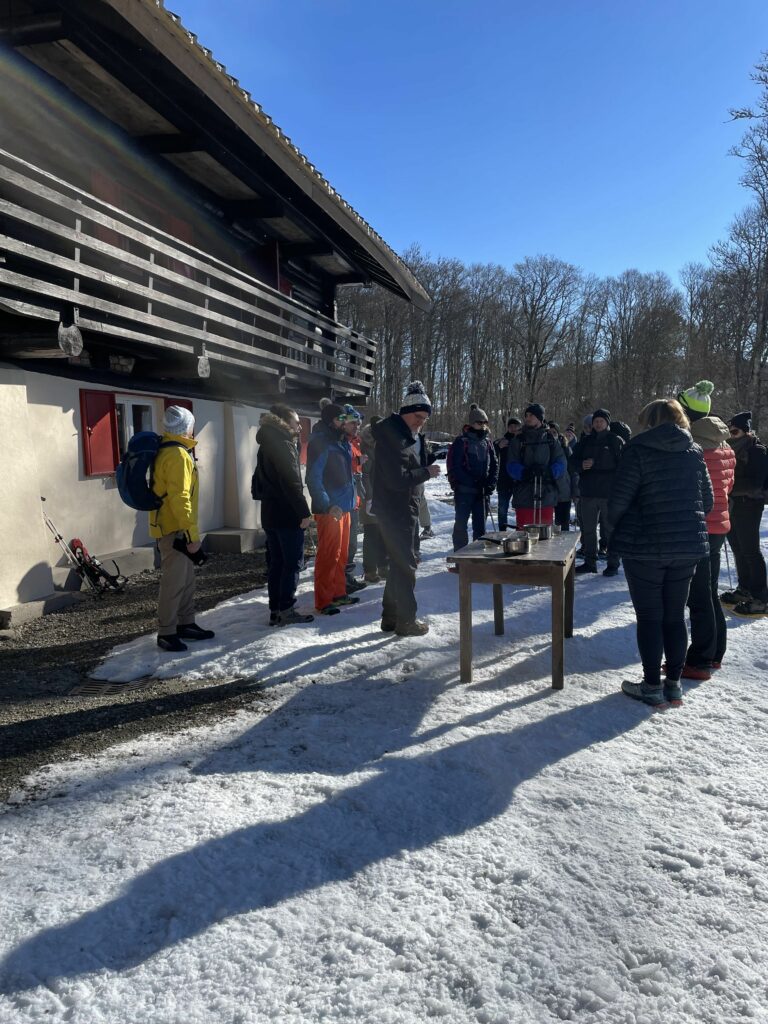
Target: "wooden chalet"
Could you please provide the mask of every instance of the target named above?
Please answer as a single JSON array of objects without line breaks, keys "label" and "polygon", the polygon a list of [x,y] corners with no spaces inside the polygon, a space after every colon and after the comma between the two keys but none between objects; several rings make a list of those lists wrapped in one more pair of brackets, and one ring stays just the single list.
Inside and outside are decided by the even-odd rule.
[{"label": "wooden chalet", "polygon": [[39,495],[65,535],[80,535],[100,555],[149,545],[145,517],[122,506],[114,487],[114,469],[133,431],[158,428],[164,405],[177,402],[193,408],[200,442],[202,529],[225,540],[258,530],[258,508],[248,494],[259,414],[276,400],[286,400],[304,414],[306,430],[322,395],[364,406],[373,375],[375,344],[335,319],[337,285],[373,282],[419,305],[430,302],[420,283],[378,234],[360,217],[231,75],[158,0],[0,0],[0,429],[4,441],[0,469],[10,491],[0,515],[3,536],[20,529],[26,536],[16,555],[0,562],[0,606],[47,596],[55,587],[57,553],[42,529]]}]

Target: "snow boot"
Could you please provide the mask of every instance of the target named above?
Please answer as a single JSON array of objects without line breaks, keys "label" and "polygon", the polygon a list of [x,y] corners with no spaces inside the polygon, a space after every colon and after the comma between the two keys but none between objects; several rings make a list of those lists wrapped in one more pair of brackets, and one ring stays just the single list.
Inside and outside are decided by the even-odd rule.
[{"label": "snow boot", "polygon": [[188,646],[180,640],[178,636],[174,634],[172,635],[157,636],[157,646],[166,652],[179,653],[188,650]]},{"label": "snow boot", "polygon": [[366,583],[375,584],[381,582],[382,578],[375,572],[366,572],[363,577]]},{"label": "snow boot", "polygon": [[597,568],[593,563],[584,562],[579,565],[574,570],[576,574],[595,574],[598,572]]},{"label": "snow boot", "polygon": [[184,625],[180,625],[177,630],[177,636],[182,639],[186,640],[197,641],[209,640],[215,638],[215,633],[213,630],[205,629],[194,623]]},{"label": "snow boot", "polygon": [[382,617],[380,627],[382,632],[394,632],[396,628],[396,622]]},{"label": "snow boot", "polygon": [[732,613],[739,617],[748,619],[768,616],[768,602],[759,600],[753,598],[749,600],[742,601],[731,608]]},{"label": "snow boot", "polygon": [[314,616],[311,614],[305,614],[299,613],[295,608],[291,608],[278,613],[278,626],[282,627],[290,625],[308,623],[314,621]]},{"label": "snow boot", "polygon": [[735,606],[740,603],[751,600],[751,594],[741,587],[737,587],[736,589],[724,592],[720,594],[720,600],[722,604]]},{"label": "snow boot", "polygon": [[280,613],[277,611],[270,611],[269,624],[270,627],[276,626],[278,625],[279,615]]},{"label": "snow boot", "polygon": [[429,626],[426,622],[418,620],[413,621],[396,625],[395,630],[396,635],[401,636],[422,636],[429,632]]},{"label": "snow boot", "polygon": [[683,704],[683,697],[682,688],[679,680],[671,680],[665,678],[663,684],[663,696],[665,701],[672,707],[681,707]]},{"label": "snow boot", "polygon": [[681,677],[687,679],[705,681],[711,679],[711,673],[709,668],[702,666],[696,666],[685,664],[682,670]]},{"label": "snow boot", "polygon": [[347,595],[342,595],[332,599],[331,605],[336,606],[347,606],[359,603],[360,598]]},{"label": "snow boot", "polygon": [[667,703],[661,683],[655,686],[649,686],[645,682],[639,683],[624,680],[621,685],[621,689],[624,694],[634,699],[639,700],[654,708],[662,709],[667,706]]}]

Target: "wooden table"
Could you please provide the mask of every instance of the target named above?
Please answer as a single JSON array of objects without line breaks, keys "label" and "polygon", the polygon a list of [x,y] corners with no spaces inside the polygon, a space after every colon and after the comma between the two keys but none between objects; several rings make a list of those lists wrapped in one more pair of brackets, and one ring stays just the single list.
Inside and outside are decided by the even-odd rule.
[{"label": "wooden table", "polygon": [[562,689],[564,682],[564,637],[570,638],[573,634],[574,574],[575,550],[581,535],[577,532],[567,532],[533,545],[530,552],[524,555],[501,556],[487,549],[482,541],[475,541],[448,556],[447,561],[457,566],[459,578],[460,642],[460,682],[471,682],[472,675],[472,583],[492,584],[495,634],[504,635],[503,584],[524,584],[550,587],[552,592],[552,685],[554,689]]}]

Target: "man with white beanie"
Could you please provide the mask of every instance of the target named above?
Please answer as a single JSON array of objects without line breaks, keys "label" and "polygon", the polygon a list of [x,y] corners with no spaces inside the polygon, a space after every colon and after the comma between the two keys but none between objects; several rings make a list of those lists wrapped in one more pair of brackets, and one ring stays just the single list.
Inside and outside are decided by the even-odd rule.
[{"label": "man with white beanie", "polygon": [[421,636],[428,632],[428,624],[416,619],[417,605],[415,595],[419,527],[418,512],[418,486],[440,473],[440,468],[429,464],[425,446],[417,444],[418,434],[432,412],[431,402],[421,382],[415,381],[409,385],[400,410],[374,425],[372,434],[376,444],[376,457],[374,466],[372,512],[377,518],[382,538],[389,561],[389,570],[383,597],[381,630],[403,636]]},{"label": "man with white beanie", "polygon": [[158,645],[163,651],[180,652],[187,650],[186,640],[205,640],[213,638],[214,632],[198,626],[194,620],[195,577],[193,560],[201,548],[198,524],[198,471],[192,454],[197,442],[193,436],[194,416],[188,409],[176,405],[167,407],[164,414],[162,442],[154,462],[152,478],[153,491],[162,501],[160,507],[150,513],[150,535],[156,539],[160,555],[161,575],[158,603]]}]

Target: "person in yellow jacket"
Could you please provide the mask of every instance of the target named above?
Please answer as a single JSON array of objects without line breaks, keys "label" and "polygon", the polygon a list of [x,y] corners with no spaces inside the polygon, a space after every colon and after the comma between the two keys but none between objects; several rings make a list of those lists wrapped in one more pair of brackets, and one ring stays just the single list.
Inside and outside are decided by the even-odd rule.
[{"label": "person in yellow jacket", "polygon": [[184,640],[206,640],[214,637],[214,632],[198,626],[194,620],[195,573],[192,558],[201,548],[198,526],[198,472],[192,453],[197,441],[193,438],[194,418],[190,411],[180,406],[169,406],[164,413],[162,443],[154,462],[152,489],[162,501],[160,508],[150,513],[150,535],[156,539],[160,555],[161,575],[158,603],[158,628],[157,644],[163,651],[178,652],[188,650]]}]

